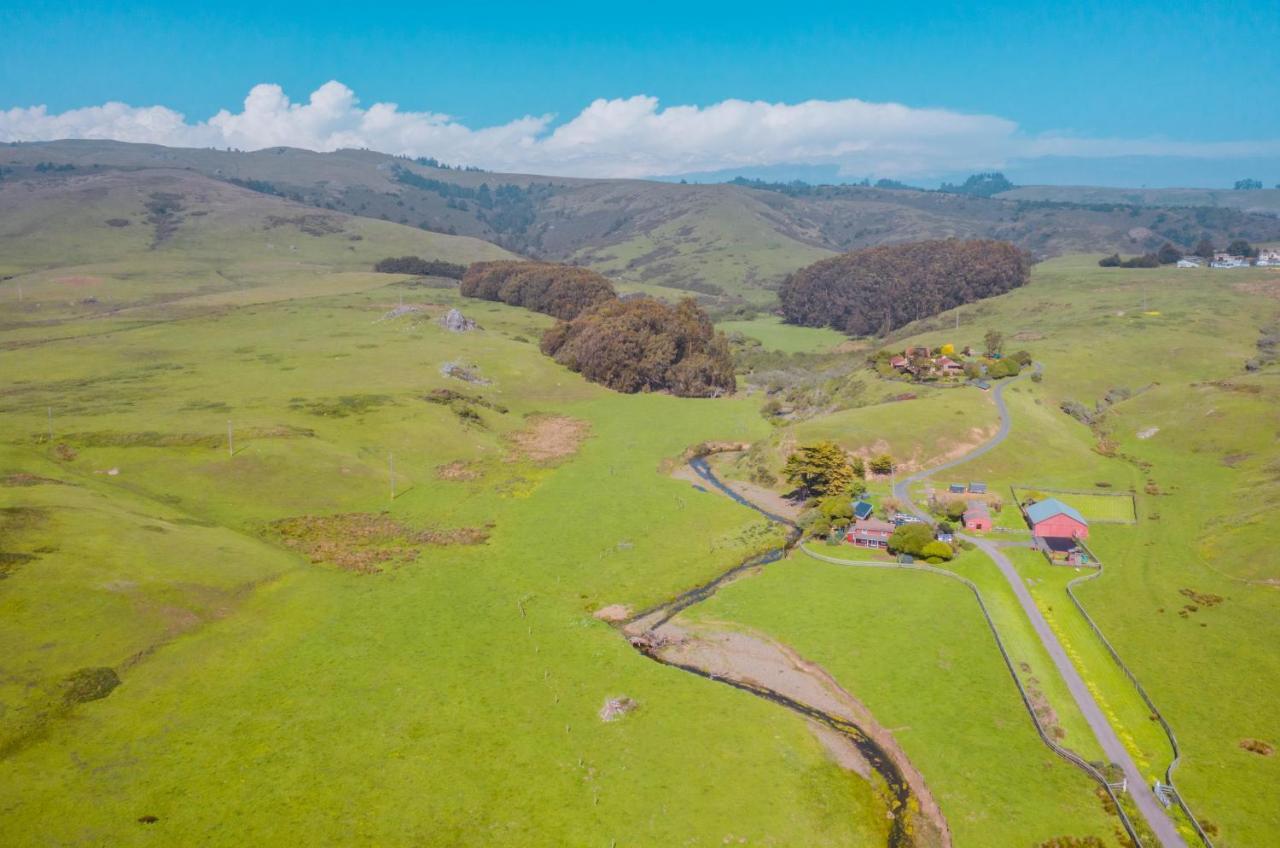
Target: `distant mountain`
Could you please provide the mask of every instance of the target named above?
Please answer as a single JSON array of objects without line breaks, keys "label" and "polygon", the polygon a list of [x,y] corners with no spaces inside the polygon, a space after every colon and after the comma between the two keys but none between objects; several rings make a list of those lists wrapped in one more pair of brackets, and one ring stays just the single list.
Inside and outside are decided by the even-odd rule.
[{"label": "distant mountain", "polygon": [[[730,302],[776,303],[776,290],[789,272],[835,253],[880,244],[951,236],[1006,239],[1040,257],[1076,252],[1139,253],[1156,249],[1167,239],[1188,248],[1205,235],[1219,242],[1240,236],[1256,243],[1280,239],[1280,217],[1243,211],[1209,197],[1193,208],[1167,208],[1137,201],[1056,200],[1022,187],[995,197],[858,186],[684,184],[634,180],[578,179],[444,169],[432,163],[355,150],[320,153],[279,147],[250,153],[91,141],[66,141],[0,146],[0,180],[56,180],[103,170],[181,169],[297,203],[441,233],[476,237],[523,255],[590,266],[631,288],[660,292],[693,292]],[[1264,205],[1269,191],[1236,192]]]}]

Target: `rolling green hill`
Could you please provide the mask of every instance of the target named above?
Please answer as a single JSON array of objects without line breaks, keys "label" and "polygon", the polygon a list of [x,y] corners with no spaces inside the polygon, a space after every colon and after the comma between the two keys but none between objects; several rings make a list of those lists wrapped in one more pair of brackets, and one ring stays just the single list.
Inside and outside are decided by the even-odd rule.
[{"label": "rolling green hill", "polygon": [[[0,164],[14,181],[106,170],[184,169],[317,207],[438,232],[477,237],[530,257],[587,264],[631,288],[670,296],[691,292],[720,300],[772,305],[776,288],[787,273],[833,253],[882,243],[955,236],[1007,239],[1041,257],[1084,251],[1142,253],[1170,240],[1189,246],[1206,234],[1218,240],[1239,236],[1255,241],[1280,240],[1280,218],[1221,207],[1160,208],[1137,205],[1048,204],[1021,199],[985,198],[933,192],[855,187],[688,185],[638,180],[573,179],[446,169],[368,151],[343,150],[327,154],[280,147],[250,153],[88,141],[67,141],[0,147]],[[75,167],[73,171],[35,171],[42,163]]]}]

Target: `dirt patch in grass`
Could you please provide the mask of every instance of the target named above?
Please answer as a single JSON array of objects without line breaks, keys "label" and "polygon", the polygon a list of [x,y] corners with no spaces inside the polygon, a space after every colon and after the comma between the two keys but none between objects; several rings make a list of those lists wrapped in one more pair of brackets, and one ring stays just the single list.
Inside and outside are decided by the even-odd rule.
[{"label": "dirt patch in grass", "polygon": [[43,477],[29,472],[15,472],[0,478],[0,486],[9,487],[27,487],[39,485],[64,485],[63,481],[52,478]]},{"label": "dirt patch in grass", "polygon": [[439,479],[451,481],[463,482],[475,480],[482,476],[482,472],[470,463],[459,460],[453,462],[437,466],[435,470],[436,475]]},{"label": "dirt patch in grass", "polygon": [[[68,434],[64,437],[69,444],[59,444],[59,450],[65,447],[73,453],[70,459],[75,459],[74,445],[84,448],[107,447],[190,447],[226,448],[226,434],[164,433],[153,431],[134,432],[112,431],[94,431]],[[240,428],[234,431],[237,442],[258,438],[306,438],[315,436],[314,430],[284,425]]]},{"label": "dirt patch in grass", "polygon": [[589,422],[561,415],[529,416],[527,426],[523,429],[510,434],[509,439],[513,447],[512,459],[524,458],[537,462],[551,462],[573,456],[591,431]]},{"label": "dirt patch in grass", "polygon": [[393,402],[390,396],[378,394],[360,394],[308,401],[301,398],[295,398],[290,401],[290,409],[304,411],[310,414],[323,417],[338,418],[362,414],[376,410],[382,406]]},{"label": "dirt patch in grass", "polygon": [[593,617],[599,620],[612,623],[625,621],[631,617],[632,612],[629,606],[622,604],[612,604],[601,608],[593,613]]},{"label": "dirt patch in grass", "polygon": [[629,697],[620,697],[608,698],[599,711],[600,720],[606,723],[615,721],[636,710],[639,705],[636,701]]},{"label": "dirt patch in grass", "polygon": [[1023,673],[1027,675],[1024,684],[1034,712],[1047,733],[1056,740],[1061,741],[1066,737],[1066,732],[1061,726],[1056,713],[1040,688],[1038,678],[1031,676],[1031,668],[1029,664],[1021,661],[1020,666]]},{"label": "dirt patch in grass", "polygon": [[1242,739],[1239,743],[1239,747],[1244,750],[1266,757],[1271,757],[1274,753],[1274,746],[1262,740],[1254,739]]},{"label": "dirt patch in grass", "polygon": [[483,543],[488,537],[488,531],[481,528],[413,529],[384,513],[345,513],[327,516],[301,516],[272,522],[270,529],[285,545],[307,555],[313,563],[327,562],[349,571],[368,574],[382,572],[386,563],[407,563],[416,560],[422,548],[428,546],[471,545]]},{"label": "dirt patch in grass", "polygon": [[97,286],[104,282],[103,278],[95,276],[81,275],[73,275],[54,278],[54,282],[78,288]]},{"label": "dirt patch in grass", "polygon": [[107,697],[121,682],[116,672],[110,667],[92,667],[78,670],[63,680],[63,701],[68,705],[97,700]]}]

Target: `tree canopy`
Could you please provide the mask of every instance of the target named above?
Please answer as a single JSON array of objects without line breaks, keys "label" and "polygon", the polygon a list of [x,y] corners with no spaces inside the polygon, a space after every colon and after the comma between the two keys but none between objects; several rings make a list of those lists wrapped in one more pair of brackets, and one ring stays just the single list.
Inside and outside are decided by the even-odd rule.
[{"label": "tree canopy", "polygon": [[416,256],[404,256],[402,257],[388,257],[377,262],[374,267],[374,272],[385,273],[410,274],[422,276],[436,276],[461,279],[467,269],[465,265],[438,260],[429,260]]},{"label": "tree canopy", "polygon": [[854,471],[843,448],[834,442],[825,440],[802,446],[790,454],[784,467],[784,475],[787,481],[806,494],[821,497],[839,495],[847,495],[855,479]]},{"label": "tree canopy", "polygon": [[786,321],[806,326],[827,326],[858,335],[879,334],[957,306],[1004,293],[1025,284],[1029,278],[1030,257],[1012,244],[1003,241],[946,239],[871,247],[823,260],[795,272],[787,278],[779,295]]},{"label": "tree canopy", "polygon": [[541,349],[557,361],[591,380],[621,392],[668,391],[682,397],[711,397],[734,392],[735,378],[728,344],[723,334],[716,331],[706,313],[690,298],[675,306],[647,297],[606,300],[549,329],[542,338]]},{"label": "tree canopy", "polygon": [[473,263],[462,277],[460,293],[465,296],[506,303],[568,320],[601,303],[614,300],[616,294],[609,280],[595,271],[557,263],[506,260]]}]

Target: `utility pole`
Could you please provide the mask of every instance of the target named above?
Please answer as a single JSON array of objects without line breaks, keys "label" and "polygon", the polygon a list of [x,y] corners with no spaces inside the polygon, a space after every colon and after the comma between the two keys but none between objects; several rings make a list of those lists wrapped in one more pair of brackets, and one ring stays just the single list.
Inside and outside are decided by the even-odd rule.
[{"label": "utility pole", "polygon": [[228,447],[229,456],[234,456],[233,429],[232,421],[228,418],[227,425]]}]

